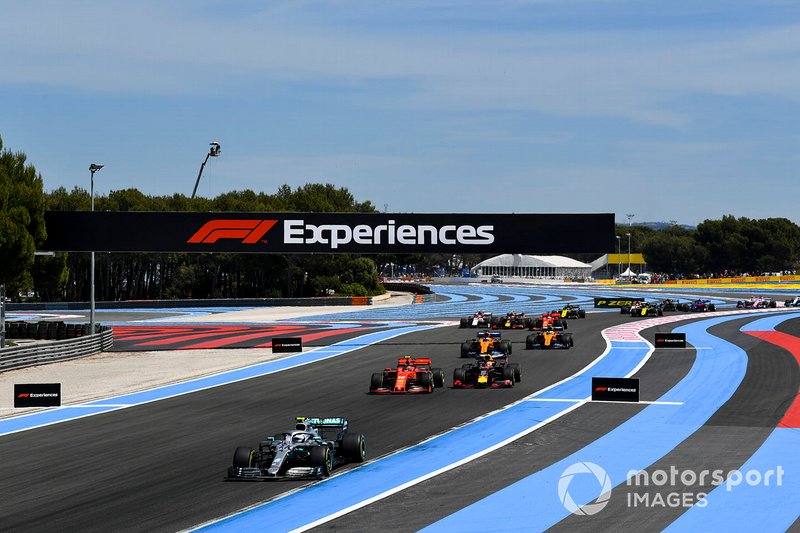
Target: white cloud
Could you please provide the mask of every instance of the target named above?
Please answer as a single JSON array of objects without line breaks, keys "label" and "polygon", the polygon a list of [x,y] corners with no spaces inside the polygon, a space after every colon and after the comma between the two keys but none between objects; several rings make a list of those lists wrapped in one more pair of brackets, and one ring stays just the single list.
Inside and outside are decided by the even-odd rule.
[{"label": "white cloud", "polygon": [[730,34],[703,34],[695,30],[533,31],[453,28],[439,33],[405,28],[367,31],[308,22],[308,4],[282,4],[245,17],[216,16],[207,9],[187,10],[187,4],[127,3],[20,2],[4,7],[4,22],[0,22],[0,42],[6,63],[0,77],[3,83],[33,83],[126,93],[219,95],[225,87],[241,84],[267,91],[271,83],[357,85],[377,80],[405,80],[413,87],[405,94],[384,101],[372,96],[370,102],[391,107],[433,109],[498,109],[527,110],[574,116],[616,116],[647,123],[681,126],[692,118],[669,108],[671,100],[687,94],[743,95],[762,94],[797,100],[800,81],[800,26],[757,28]]}]

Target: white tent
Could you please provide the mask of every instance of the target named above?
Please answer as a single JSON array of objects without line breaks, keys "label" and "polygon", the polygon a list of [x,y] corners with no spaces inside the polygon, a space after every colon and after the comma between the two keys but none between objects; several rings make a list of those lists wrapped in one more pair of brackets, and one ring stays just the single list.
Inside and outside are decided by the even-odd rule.
[{"label": "white tent", "polygon": [[591,270],[591,265],[563,256],[539,256],[516,254],[502,254],[483,261],[471,269],[472,275],[491,276],[496,275],[506,277],[560,278],[586,278],[590,276]]},{"label": "white tent", "polygon": [[622,277],[635,277],[638,275],[634,272],[629,268],[628,268],[619,276]]}]

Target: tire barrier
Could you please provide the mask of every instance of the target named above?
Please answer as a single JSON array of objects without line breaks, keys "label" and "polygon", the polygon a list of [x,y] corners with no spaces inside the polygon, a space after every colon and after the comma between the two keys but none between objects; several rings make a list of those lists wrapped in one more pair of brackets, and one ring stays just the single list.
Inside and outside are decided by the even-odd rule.
[{"label": "tire barrier", "polygon": [[[23,346],[0,349],[0,372],[7,370],[16,369],[82,357],[108,350],[113,346],[113,333],[110,328],[104,327],[95,335],[89,335],[90,329],[89,324],[67,324],[67,326],[79,326],[71,329],[77,337],[29,346]],[[40,330],[46,331],[49,335],[50,328],[39,328],[39,323],[16,323],[25,325],[25,331],[33,331],[38,335]],[[17,330],[21,331],[22,327],[18,326]]]},{"label": "tire barrier", "polygon": [[[83,324],[65,323],[62,321],[50,321],[28,322],[9,321],[5,323],[6,329],[6,339],[13,339],[57,340],[70,339],[89,335],[91,326],[87,323]],[[96,332],[98,333],[104,330],[99,324],[96,324]]]},{"label": "tire barrier", "polygon": [[416,294],[432,294],[433,292],[428,286],[417,283],[409,282],[386,282],[382,284],[386,290],[389,290],[401,292],[412,292]]}]

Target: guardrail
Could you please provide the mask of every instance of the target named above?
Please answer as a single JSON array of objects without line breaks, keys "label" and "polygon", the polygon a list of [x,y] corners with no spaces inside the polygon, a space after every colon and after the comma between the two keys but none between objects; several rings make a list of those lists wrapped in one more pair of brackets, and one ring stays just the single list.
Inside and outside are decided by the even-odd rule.
[{"label": "guardrail", "polygon": [[113,345],[113,333],[111,329],[106,329],[95,335],[90,335],[73,339],[55,341],[29,346],[23,346],[0,349],[0,372],[4,371],[77,358],[109,350]]}]

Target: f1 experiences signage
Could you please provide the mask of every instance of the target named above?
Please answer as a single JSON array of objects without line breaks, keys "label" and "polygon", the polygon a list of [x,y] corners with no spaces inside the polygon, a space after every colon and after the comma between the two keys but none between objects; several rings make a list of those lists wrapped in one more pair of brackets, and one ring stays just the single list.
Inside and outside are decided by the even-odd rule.
[{"label": "f1 experiences signage", "polygon": [[656,332],[654,338],[655,348],[686,348],[686,333],[662,333]]},{"label": "f1 experiences signage", "polygon": [[[45,214],[48,237],[42,249],[54,251],[139,252],[221,252],[244,253],[451,253],[604,253],[614,248],[614,214],[423,214],[301,213],[208,213],[186,212],[70,212],[52,211]],[[552,232],[553,238],[541,238],[542,232]]]},{"label": "f1 experiences signage", "polygon": [[302,352],[302,337],[277,337],[272,339],[272,349],[273,353],[287,353]]},{"label": "f1 experiences signage", "polygon": [[640,397],[639,378],[634,378],[592,377],[592,401],[615,401],[638,402]]},{"label": "f1 experiences signage", "polygon": [[14,408],[61,406],[61,383],[39,383],[37,384],[14,384]]}]

